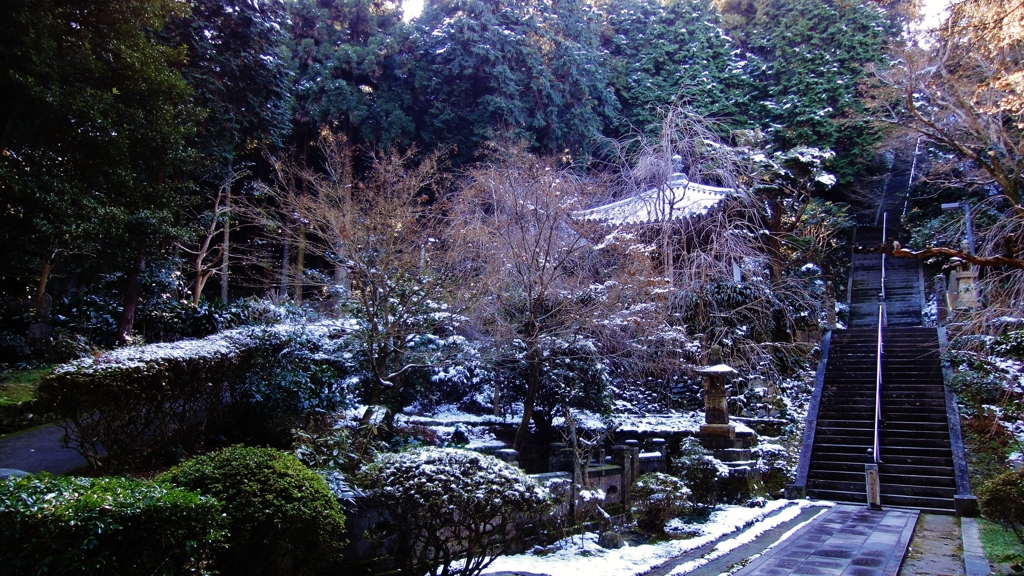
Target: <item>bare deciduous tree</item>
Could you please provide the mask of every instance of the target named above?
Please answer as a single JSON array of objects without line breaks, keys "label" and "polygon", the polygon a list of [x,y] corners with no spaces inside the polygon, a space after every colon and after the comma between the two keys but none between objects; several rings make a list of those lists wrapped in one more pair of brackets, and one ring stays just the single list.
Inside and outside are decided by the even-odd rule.
[{"label": "bare deciduous tree", "polygon": [[[438,359],[430,354],[422,355],[412,350],[416,336],[430,332],[432,325],[449,316],[436,314],[452,285],[458,282],[456,269],[449,260],[440,200],[429,197],[438,190],[440,154],[431,154],[418,163],[413,161],[414,153],[368,152],[371,167],[366,177],[350,185],[347,142],[326,131],[318,144],[325,163],[321,170],[275,159],[271,161],[278,177],[276,184],[263,187],[279,204],[282,217],[301,223],[301,231],[282,223],[278,226],[294,238],[304,232],[307,252],[325,262],[328,268],[327,272],[308,271],[303,280],[331,288],[357,323],[356,334],[371,375],[363,384],[362,399],[367,406],[361,418],[361,429],[367,431],[384,401],[385,392],[400,390],[409,371],[434,364]],[[298,181],[308,191],[302,195],[292,193]]]},{"label": "bare deciduous tree", "polygon": [[588,225],[574,218],[574,213],[583,208],[588,191],[588,182],[578,174],[557,167],[554,161],[531,156],[516,144],[497,151],[496,158],[471,172],[458,202],[456,214],[456,232],[471,249],[472,258],[480,267],[475,288],[479,295],[479,311],[490,334],[505,347],[520,341],[526,370],[523,394],[523,413],[514,444],[515,449],[521,450],[529,432],[542,382],[546,351],[555,341],[572,342],[580,338],[593,324],[600,298],[590,298],[592,265],[596,252],[582,231]]}]

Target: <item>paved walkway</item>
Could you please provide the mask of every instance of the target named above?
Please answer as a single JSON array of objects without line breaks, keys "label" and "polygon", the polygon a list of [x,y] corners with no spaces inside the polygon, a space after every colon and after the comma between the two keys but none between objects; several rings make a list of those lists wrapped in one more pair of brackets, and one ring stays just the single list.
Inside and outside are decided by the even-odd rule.
[{"label": "paved walkway", "polygon": [[862,506],[837,505],[816,521],[806,526],[786,541],[764,554],[736,573],[736,576],[813,576],[825,575],[836,576],[896,576],[908,545],[919,513],[915,510],[894,510],[872,511]]},{"label": "paved walkway", "polygon": [[31,473],[46,471],[58,475],[67,473],[75,469],[86,465],[87,461],[78,453],[63,445],[64,430],[58,426],[50,424],[0,437],[0,470],[11,469]]}]

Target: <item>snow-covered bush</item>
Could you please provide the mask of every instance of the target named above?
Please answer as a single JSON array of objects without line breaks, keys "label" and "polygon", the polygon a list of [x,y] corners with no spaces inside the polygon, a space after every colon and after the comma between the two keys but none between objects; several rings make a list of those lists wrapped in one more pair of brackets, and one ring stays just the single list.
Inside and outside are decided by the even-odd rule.
[{"label": "snow-covered bush", "polygon": [[429,410],[443,404],[454,404],[467,411],[480,411],[475,398],[492,385],[494,377],[490,365],[484,361],[476,343],[460,335],[454,334],[441,336],[427,333],[415,336],[409,344],[409,355],[416,357],[435,359],[429,366],[408,371],[404,388],[406,397],[397,409],[412,405],[422,410]]},{"label": "snow-covered bush", "polygon": [[275,423],[268,416],[306,416],[338,407],[343,397],[331,370],[339,362],[323,350],[330,346],[331,325],[302,327],[287,326],[226,331],[203,339],[123,348],[62,365],[42,382],[36,396],[64,422],[70,446],[97,465],[101,459],[110,467],[145,465],[155,461],[172,461],[201,447],[206,437],[215,433],[231,411],[258,405],[258,417],[248,421],[263,426]]},{"label": "snow-covered bush", "polygon": [[231,332],[201,340],[118,349],[96,357],[84,358],[59,367],[40,384],[37,395],[65,424],[69,445],[96,465],[101,457],[112,466],[126,466],[149,460],[163,460],[182,450],[189,451],[201,445],[205,434],[224,418],[233,391],[241,382],[253,342],[243,332]]},{"label": "snow-covered bush", "polygon": [[728,477],[728,468],[712,456],[710,452],[701,446],[697,439],[689,438],[680,443],[680,451],[678,455],[671,459],[671,468],[674,475],[681,479],[692,494],[692,502],[695,510],[706,510],[714,508],[717,504],[719,499],[719,481]]},{"label": "snow-covered bush", "polygon": [[349,349],[351,345],[346,334],[331,335],[299,328],[291,331],[253,330],[250,337],[253,344],[245,369],[245,376],[233,394],[238,405],[234,411],[236,419],[240,419],[248,436],[275,445],[287,445],[292,429],[308,427],[315,418],[323,419],[343,408],[351,395],[345,382],[360,370]]},{"label": "snow-covered bush", "polygon": [[767,494],[774,495],[784,490],[785,486],[795,479],[795,471],[799,456],[799,450],[795,445],[791,449],[779,444],[766,443],[758,446],[755,453],[758,460],[758,472]]},{"label": "snow-covered bush", "polygon": [[[610,398],[607,392],[610,376],[594,341],[582,338],[571,341],[555,338],[544,338],[541,349],[540,384],[536,398],[536,408],[549,417],[557,412],[560,406],[568,406],[574,409],[602,413],[610,411]],[[528,378],[529,365],[527,361],[525,342],[516,339],[497,361],[495,368],[501,386],[503,403],[523,402],[527,391],[523,384]]]},{"label": "snow-covered bush", "polygon": [[360,477],[362,485],[369,489],[390,521],[386,531],[393,535],[393,553],[403,574],[459,575],[470,576],[478,574],[492,562],[515,537],[550,507],[548,494],[520,470],[493,457],[463,450],[427,448],[408,452],[383,454],[363,470]]},{"label": "snow-covered bush", "polygon": [[641,476],[634,484],[631,489],[633,503],[630,511],[640,528],[655,533],[663,533],[667,522],[672,519],[688,513],[691,508],[691,492],[680,479],[660,472],[653,472]]}]

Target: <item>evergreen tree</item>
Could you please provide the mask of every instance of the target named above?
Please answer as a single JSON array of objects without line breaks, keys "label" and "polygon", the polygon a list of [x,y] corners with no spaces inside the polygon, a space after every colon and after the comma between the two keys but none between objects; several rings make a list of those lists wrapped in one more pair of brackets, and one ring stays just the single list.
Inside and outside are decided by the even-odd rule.
[{"label": "evergreen tree", "polygon": [[408,112],[412,95],[408,67],[410,63],[409,27],[402,20],[401,10],[391,3],[380,0],[297,0],[290,7],[293,64],[295,73],[295,141],[303,147],[316,141],[323,126],[340,133],[356,148],[360,146],[383,147],[411,142],[414,126]]},{"label": "evergreen tree", "polygon": [[416,38],[419,50],[416,76],[421,138],[428,146],[452,144],[463,159],[474,152],[480,143],[499,134],[515,139],[523,137],[545,152],[587,156],[588,148],[615,111],[615,101],[608,85],[607,55],[599,48],[599,21],[593,9],[578,0],[547,1],[507,0],[441,0],[428,5],[417,21]]},{"label": "evergreen tree", "polygon": [[865,76],[864,66],[870,63],[884,63],[887,41],[899,32],[881,9],[869,2],[839,2],[835,0],[766,0],[757,4],[758,13],[748,25],[743,68],[750,81],[750,92],[746,99],[750,106],[750,117],[771,136],[776,148],[785,150],[799,146],[811,146],[835,151],[836,157],[833,168],[840,182],[851,182],[880,138],[865,110],[860,85]]},{"label": "evergreen tree", "polygon": [[625,120],[636,129],[656,128],[660,124],[661,109],[676,104],[683,105],[704,116],[743,126],[744,111],[740,105],[740,88],[744,78],[733,55],[735,47],[719,26],[719,15],[709,0],[612,0],[602,6],[607,20],[604,43],[612,57],[612,82],[619,100]]},{"label": "evergreen tree", "polygon": [[[147,257],[173,234],[178,209],[177,191],[167,174],[182,162],[191,125],[188,86],[177,69],[183,64],[183,51],[162,45],[153,37],[171,15],[182,15],[182,4],[169,0],[99,0],[87,3],[65,0],[13,0],[0,6],[0,98],[4,127],[0,150],[0,238],[11,253],[2,265],[4,280],[24,287],[26,261],[39,263],[37,294],[43,294],[51,268],[71,253],[84,263],[105,262],[110,269],[126,271],[137,281]],[[138,286],[132,281],[122,322],[130,322]]]},{"label": "evergreen tree", "polygon": [[285,20],[284,6],[278,0],[190,0],[191,13],[168,22],[163,34],[167,44],[187,49],[187,61],[181,72],[192,89],[192,101],[202,115],[192,142],[198,154],[191,173],[203,194],[202,201],[194,206],[190,233],[178,246],[190,256],[193,302],[198,304],[207,280],[216,274],[221,276],[221,299],[227,301],[232,202],[232,189],[245,174],[241,158],[264,146],[280,146],[290,127],[291,92],[290,71],[285,55],[287,37],[282,27]]}]

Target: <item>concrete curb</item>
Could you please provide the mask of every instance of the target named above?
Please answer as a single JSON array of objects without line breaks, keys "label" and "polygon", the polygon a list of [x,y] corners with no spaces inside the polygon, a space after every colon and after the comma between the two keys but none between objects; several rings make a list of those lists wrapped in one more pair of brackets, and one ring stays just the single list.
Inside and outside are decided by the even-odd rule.
[{"label": "concrete curb", "polygon": [[991,568],[987,558],[984,554],[980,538],[980,531],[976,520],[973,518],[961,517],[961,530],[963,549],[963,558],[966,576],[988,576],[991,572]]}]

